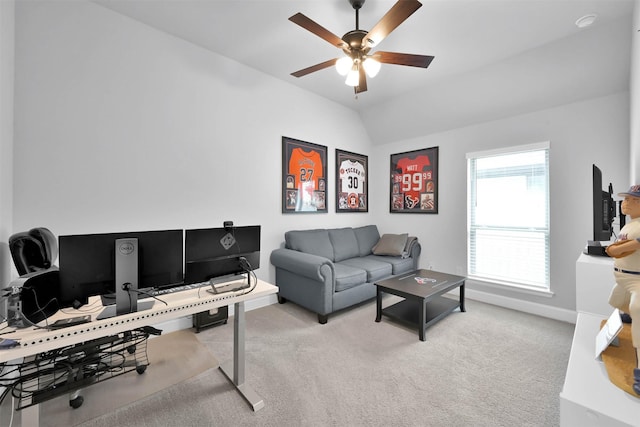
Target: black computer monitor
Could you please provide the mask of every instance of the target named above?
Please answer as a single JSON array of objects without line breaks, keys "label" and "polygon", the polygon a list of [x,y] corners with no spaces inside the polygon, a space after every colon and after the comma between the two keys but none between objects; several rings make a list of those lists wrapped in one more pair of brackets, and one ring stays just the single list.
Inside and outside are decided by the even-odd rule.
[{"label": "black computer monitor", "polygon": [[593,207],[592,211],[593,215],[593,241],[606,241],[610,240],[613,230],[613,222],[616,215],[616,207],[613,198],[613,190],[610,183],[607,192],[603,188],[601,170],[594,164],[592,167],[592,177]]},{"label": "black computer monitor", "polygon": [[159,231],[149,231],[59,236],[60,304],[65,307],[86,303],[90,296],[115,293],[115,239],[138,238],[138,288],[142,289],[182,285],[184,280],[183,239],[183,230],[163,230]]},{"label": "black computer monitor", "polygon": [[213,278],[228,276],[259,268],[260,260],[260,226],[229,226],[224,228],[193,229],[185,231],[185,284],[206,282]]}]

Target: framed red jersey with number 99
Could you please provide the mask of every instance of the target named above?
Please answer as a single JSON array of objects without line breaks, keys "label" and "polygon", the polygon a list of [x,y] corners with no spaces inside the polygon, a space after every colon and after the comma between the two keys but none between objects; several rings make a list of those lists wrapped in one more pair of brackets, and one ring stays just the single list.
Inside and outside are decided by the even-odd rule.
[{"label": "framed red jersey with number 99", "polygon": [[390,174],[390,213],[438,213],[438,147],[422,149],[391,155]]}]

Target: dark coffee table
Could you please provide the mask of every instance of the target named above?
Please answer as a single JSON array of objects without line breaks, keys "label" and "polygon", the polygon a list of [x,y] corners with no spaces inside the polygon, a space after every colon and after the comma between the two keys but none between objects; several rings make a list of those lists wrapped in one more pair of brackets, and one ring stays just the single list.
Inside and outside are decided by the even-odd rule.
[{"label": "dark coffee table", "polygon": [[[465,311],[464,301],[465,277],[429,270],[417,270],[410,273],[375,283],[377,290],[376,295],[377,309],[376,322],[380,322],[383,315],[410,325],[418,327],[420,340],[425,342],[425,332],[426,328],[439,321],[457,308],[461,311]],[[384,309],[382,309],[382,293],[394,294],[405,299]],[[439,296],[459,287],[459,301]]]}]

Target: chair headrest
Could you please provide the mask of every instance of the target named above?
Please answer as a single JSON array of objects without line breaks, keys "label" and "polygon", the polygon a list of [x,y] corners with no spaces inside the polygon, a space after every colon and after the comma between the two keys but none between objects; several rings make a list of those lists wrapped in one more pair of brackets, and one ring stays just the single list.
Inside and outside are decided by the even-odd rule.
[{"label": "chair headrest", "polygon": [[42,227],[32,229],[28,232],[22,232],[12,235],[9,239],[9,247],[15,265],[19,275],[22,276],[28,273],[48,269],[52,266],[57,257],[58,251],[56,238],[50,230]]},{"label": "chair headrest", "polygon": [[45,254],[45,259],[49,261],[49,266],[44,268],[48,268],[55,263],[58,255],[58,247],[57,240],[55,236],[48,228],[42,227],[32,228],[29,232],[30,235],[35,237],[42,243]]}]

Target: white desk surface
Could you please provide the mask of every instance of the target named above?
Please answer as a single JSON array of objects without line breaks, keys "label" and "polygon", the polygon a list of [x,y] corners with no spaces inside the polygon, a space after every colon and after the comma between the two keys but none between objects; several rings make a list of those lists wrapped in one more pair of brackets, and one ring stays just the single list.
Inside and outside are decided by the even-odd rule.
[{"label": "white desk surface", "polygon": [[[167,306],[156,299],[151,309],[101,320],[96,320],[97,315],[101,313],[102,309],[99,297],[92,298],[89,303],[78,310],[72,309],[65,309],[48,318],[46,322],[51,323],[60,318],[73,317],[88,314],[92,314],[92,322],[56,330],[39,329],[34,327],[18,329],[14,332],[2,334],[2,338],[19,340],[20,346],[9,349],[0,350],[0,363],[6,362],[39,353],[130,330],[144,326],[149,326],[180,317],[209,310],[222,306],[230,305],[277,293],[278,287],[263,281],[259,280],[256,286],[250,293],[242,294],[249,289],[218,295],[214,295],[206,291],[207,287],[161,295],[160,299],[167,302]],[[45,320],[38,324],[44,326]]]},{"label": "white desk surface", "polygon": [[[578,425],[571,421],[580,419],[583,425],[638,425],[640,414],[640,398],[632,396],[616,386],[609,380],[604,363],[595,359],[595,338],[600,329],[600,322],[607,317],[594,315],[587,313],[579,313],[576,325],[570,357],[563,388],[559,398],[572,404],[584,408],[584,414],[562,413],[563,405],[561,401],[561,419],[564,425],[570,426]],[[596,420],[600,421],[605,423],[600,424]]]}]

